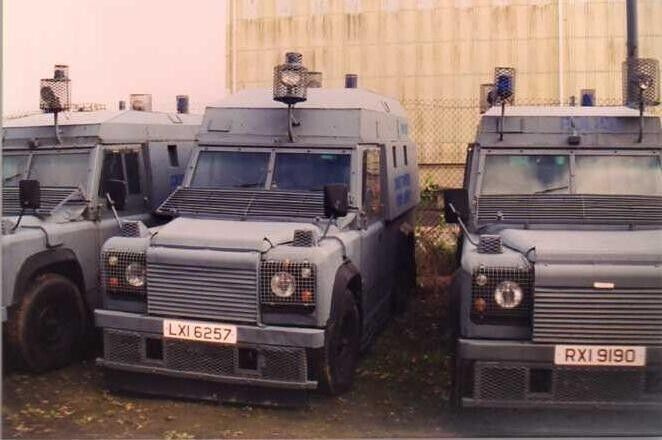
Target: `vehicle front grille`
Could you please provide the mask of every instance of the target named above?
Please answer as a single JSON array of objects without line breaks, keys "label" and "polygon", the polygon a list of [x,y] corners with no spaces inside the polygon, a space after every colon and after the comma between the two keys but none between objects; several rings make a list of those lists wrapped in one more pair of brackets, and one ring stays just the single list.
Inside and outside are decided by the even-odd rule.
[{"label": "vehicle front grille", "polygon": [[258,309],[257,300],[258,293],[257,268],[253,267],[245,268],[214,267],[164,263],[147,262],[147,274],[148,297],[147,304],[149,314],[190,318],[212,319],[218,321],[243,322],[256,322]]},{"label": "vehicle front grille", "polygon": [[636,196],[560,194],[539,194],[537,195],[483,195],[478,198],[477,205],[477,220],[479,224],[498,222],[510,224],[546,223],[561,224],[574,224],[578,223],[593,224],[614,224],[618,225],[639,224],[662,224],[662,196]]},{"label": "vehicle front grille", "polygon": [[540,343],[649,344],[662,345],[662,291],[655,289],[618,289],[608,290],[536,288],[534,296],[533,331],[533,341]]},{"label": "vehicle front grille", "polygon": [[[207,374],[225,377],[252,378],[301,383],[307,381],[308,367],[308,359],[304,348],[278,346],[228,345],[161,339],[159,335],[148,336],[162,345],[162,357],[158,359],[148,357],[146,347],[147,338],[138,333],[115,330],[104,330],[104,358],[109,361],[127,364],[157,366],[177,371]],[[254,352],[257,358],[250,369],[240,361],[242,350]]]},{"label": "vehicle front grille", "polygon": [[590,368],[568,367],[554,367],[546,364],[479,361],[474,366],[475,375],[472,395],[477,401],[494,402],[561,402],[595,404],[614,402],[662,402],[662,394],[650,384],[650,378],[660,374],[660,369],[647,370],[634,368],[595,367]]}]

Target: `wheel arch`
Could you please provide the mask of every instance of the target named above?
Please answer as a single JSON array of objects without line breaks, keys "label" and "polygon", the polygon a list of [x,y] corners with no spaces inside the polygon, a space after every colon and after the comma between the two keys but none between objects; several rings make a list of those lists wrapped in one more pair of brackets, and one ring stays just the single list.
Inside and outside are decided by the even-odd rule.
[{"label": "wheel arch", "polygon": [[43,251],[29,257],[22,265],[17,275],[14,290],[14,298],[13,302],[16,304],[22,300],[32,280],[39,275],[50,272],[59,274],[73,281],[79,289],[81,299],[87,307],[85,296],[85,283],[82,268],[75,254],[71,249],[65,248],[59,248],[55,249]]},{"label": "wheel arch", "polygon": [[352,262],[348,261],[340,266],[336,272],[333,285],[330,318],[334,316],[335,309],[340,303],[341,294],[342,296],[347,288],[352,292],[358,308],[361,321],[361,326],[363,326],[364,306],[362,287],[362,278],[359,270]]}]

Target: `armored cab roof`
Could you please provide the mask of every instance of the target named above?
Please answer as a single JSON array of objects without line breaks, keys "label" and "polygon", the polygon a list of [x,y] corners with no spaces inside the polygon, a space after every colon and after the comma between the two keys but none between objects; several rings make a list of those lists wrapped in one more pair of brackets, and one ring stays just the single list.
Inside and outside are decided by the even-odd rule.
[{"label": "armored cab roof", "polygon": [[[658,148],[662,147],[662,134],[660,117],[650,114],[644,114],[644,131],[643,142],[637,143],[639,131],[639,110],[623,107],[519,106],[506,106],[505,111],[503,141],[499,141],[499,126],[501,115],[501,107],[492,107],[482,117],[478,127],[477,142],[482,146],[492,148],[547,148],[551,147],[572,148]],[[580,144],[571,146],[569,137],[576,134],[580,136]]]},{"label": "armored cab roof", "polygon": [[354,145],[358,143],[382,142],[408,138],[408,125],[404,109],[397,100],[362,89],[345,89],[312,88],[307,91],[307,101],[297,104],[294,108],[294,117],[298,124],[294,129],[297,140],[290,144],[287,134],[288,114],[287,106],[273,100],[271,89],[255,89],[242,91],[208,107],[206,111],[200,134],[200,144],[238,144],[261,145],[286,144],[293,146],[299,145],[308,147],[312,144],[332,144]]},{"label": "armored cab roof", "polygon": [[[200,115],[137,111],[127,110],[125,111],[104,111],[59,113],[58,123],[65,146],[69,144],[124,143],[135,143],[162,140],[195,140],[202,119]],[[4,147],[24,147],[24,140],[38,139],[43,146],[54,141],[54,118],[52,114],[44,113],[3,121]]]}]

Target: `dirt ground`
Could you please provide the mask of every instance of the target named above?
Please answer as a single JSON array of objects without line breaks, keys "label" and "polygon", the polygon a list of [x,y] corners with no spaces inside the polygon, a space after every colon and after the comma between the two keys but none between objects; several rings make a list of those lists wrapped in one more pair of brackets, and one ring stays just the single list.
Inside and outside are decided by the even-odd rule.
[{"label": "dirt ground", "polygon": [[405,316],[392,320],[370,351],[362,358],[355,385],[350,393],[334,398],[313,394],[307,407],[291,409],[229,405],[109,394],[105,389],[101,375],[91,359],[49,374],[37,376],[7,371],[3,377],[2,438],[153,438],[176,439],[226,437],[230,438],[283,437],[391,437],[596,435],[662,435],[662,418],[659,413],[645,412],[550,411],[518,410],[468,410],[456,415],[445,406],[448,384],[446,357],[442,350],[443,295],[440,289],[428,288],[417,291]]}]

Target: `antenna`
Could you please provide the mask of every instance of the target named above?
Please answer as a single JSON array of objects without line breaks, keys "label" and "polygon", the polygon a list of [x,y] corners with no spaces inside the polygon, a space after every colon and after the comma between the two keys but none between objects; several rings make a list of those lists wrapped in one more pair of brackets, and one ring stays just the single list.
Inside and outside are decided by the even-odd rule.
[{"label": "antenna", "polygon": [[68,65],[55,65],[53,78],[40,79],[40,109],[45,113],[54,113],[54,119],[55,136],[58,144],[62,144],[58,124],[58,112],[67,111],[70,109],[70,80],[68,77]]},{"label": "antenna", "polygon": [[637,142],[641,143],[643,141],[644,121],[644,110],[646,106],[655,106],[660,104],[660,86],[659,79],[660,71],[659,60],[650,58],[629,58],[623,64],[623,94],[624,104],[629,107],[639,109],[639,134]]},{"label": "antenna", "polygon": [[515,69],[510,67],[496,67],[494,74],[494,88],[493,93],[495,100],[495,104],[501,104],[501,116],[499,126],[499,140],[503,141],[503,135],[505,116],[505,109],[506,103],[514,104],[515,96]]},{"label": "antenna", "polygon": [[273,99],[288,105],[288,135],[290,142],[294,142],[294,136],[292,128],[300,124],[293,117],[293,107],[296,103],[306,101],[307,97],[308,79],[308,70],[302,65],[302,54],[295,52],[287,52],[285,56],[285,63],[274,67],[273,80]]}]

